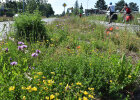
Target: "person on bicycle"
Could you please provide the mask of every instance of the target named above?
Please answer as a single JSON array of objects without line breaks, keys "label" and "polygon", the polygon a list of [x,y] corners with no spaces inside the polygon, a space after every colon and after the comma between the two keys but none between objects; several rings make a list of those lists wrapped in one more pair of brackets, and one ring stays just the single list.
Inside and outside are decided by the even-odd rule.
[{"label": "person on bicycle", "polygon": [[113,3],[111,1],[109,6],[108,4],[107,12],[108,11],[110,11],[110,17],[109,15],[110,19],[109,17],[109,23],[111,23],[111,18],[112,16],[115,12],[115,6],[111,4]]},{"label": "person on bicycle", "polygon": [[[126,15],[130,16],[130,19],[132,17],[131,13],[131,9],[128,7],[127,2],[124,6],[124,8],[119,12],[123,12],[121,11],[125,10],[125,13],[123,17],[124,17],[125,20]],[[129,19],[128,18],[128,20],[129,20]]]},{"label": "person on bicycle", "polygon": [[125,14],[131,14],[131,9],[127,6],[129,5],[125,4],[123,10],[122,8],[121,13],[124,9],[126,12]]}]

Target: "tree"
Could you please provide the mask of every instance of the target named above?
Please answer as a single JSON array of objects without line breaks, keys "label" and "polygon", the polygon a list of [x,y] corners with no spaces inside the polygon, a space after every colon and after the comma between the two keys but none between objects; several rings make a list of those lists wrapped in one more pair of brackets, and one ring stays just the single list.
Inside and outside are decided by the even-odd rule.
[{"label": "tree", "polygon": [[76,0],[73,11],[74,15],[80,14],[79,13],[79,5],[77,0]]},{"label": "tree", "polygon": [[106,2],[103,0],[98,0],[95,5],[95,8],[97,8],[101,10],[106,10],[107,8]]},{"label": "tree", "polygon": [[131,3],[130,1],[129,6],[132,11],[139,11],[139,7],[136,3],[132,2]]},{"label": "tree", "polygon": [[121,0],[117,2],[115,8],[117,10],[121,11],[124,6],[125,2],[124,0]]},{"label": "tree", "polygon": [[6,8],[11,10],[15,12],[16,14],[17,10],[17,3],[15,1],[11,2],[13,1],[9,1],[9,2],[5,4]]},{"label": "tree", "polygon": [[37,3],[36,0],[27,0],[27,5],[26,9],[30,12],[28,13],[33,13],[35,9],[36,11],[37,7]]},{"label": "tree", "polygon": [[38,9],[41,13],[42,15],[48,17],[55,14],[54,13],[54,12],[50,3],[49,5],[47,2],[47,0],[27,0],[26,3],[27,1],[27,5],[26,9],[31,13],[33,13],[35,9],[36,11]]}]

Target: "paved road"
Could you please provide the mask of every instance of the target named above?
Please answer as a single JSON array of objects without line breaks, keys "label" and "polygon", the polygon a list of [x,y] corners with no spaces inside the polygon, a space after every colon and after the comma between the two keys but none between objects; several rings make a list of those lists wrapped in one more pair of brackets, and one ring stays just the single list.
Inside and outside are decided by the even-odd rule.
[{"label": "paved road", "polygon": [[[3,38],[7,35],[5,34],[9,34],[8,33],[12,28],[12,24],[15,22],[13,21],[3,21],[5,22],[0,22],[0,40],[2,40],[2,38]],[[59,19],[57,18],[44,18],[41,20],[47,23],[48,24],[50,24],[54,21]]]}]

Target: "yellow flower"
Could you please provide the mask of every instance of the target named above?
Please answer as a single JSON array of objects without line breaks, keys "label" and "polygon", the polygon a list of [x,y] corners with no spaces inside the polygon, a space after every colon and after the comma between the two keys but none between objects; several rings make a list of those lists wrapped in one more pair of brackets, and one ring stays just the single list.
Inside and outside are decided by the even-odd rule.
[{"label": "yellow flower", "polygon": [[56,96],[59,96],[59,93],[55,93]]},{"label": "yellow flower", "polygon": [[38,75],[42,75],[44,73],[42,72],[37,72]]},{"label": "yellow flower", "polygon": [[11,86],[10,88],[9,86],[9,91],[11,91],[15,90],[15,86]]},{"label": "yellow flower", "polygon": [[47,80],[48,84],[49,85],[51,85],[55,82],[52,80]]},{"label": "yellow flower", "polygon": [[128,78],[131,78],[133,76],[129,75],[128,74]]},{"label": "yellow flower", "polygon": [[21,89],[24,90],[27,88],[23,86],[22,85]]},{"label": "yellow flower", "polygon": [[42,78],[45,79],[47,77],[43,76]]},{"label": "yellow flower", "polygon": [[76,85],[80,85],[81,87],[82,83],[78,82],[77,82]]},{"label": "yellow flower", "polygon": [[34,87],[33,86],[32,91],[37,91],[37,89],[38,88]]},{"label": "yellow flower", "polygon": [[84,91],[84,95],[88,95],[88,92],[86,91]]},{"label": "yellow flower", "polygon": [[30,92],[32,92],[32,88],[33,87],[29,86],[25,89],[28,90]]},{"label": "yellow flower", "polygon": [[94,88],[88,88],[88,90],[94,91]]},{"label": "yellow flower", "polygon": [[43,80],[43,83],[46,84],[46,80]]},{"label": "yellow flower", "polygon": [[23,96],[22,100],[26,100],[26,98],[27,97]]},{"label": "yellow flower", "polygon": [[70,89],[70,86],[67,84],[65,88],[66,91]]},{"label": "yellow flower", "polygon": [[62,85],[62,83],[59,83],[59,85]]},{"label": "yellow flower", "polygon": [[49,100],[49,97],[47,96],[44,98],[47,100]]},{"label": "yellow flower", "polygon": [[50,44],[51,47],[55,46],[53,45],[55,44]]},{"label": "yellow flower", "polygon": [[82,100],[79,96],[78,100]]},{"label": "yellow flower", "polygon": [[94,97],[94,96],[89,94],[88,97],[93,99]]},{"label": "yellow flower", "polygon": [[52,94],[51,96],[50,94],[50,100],[54,99],[55,97],[56,96]]},{"label": "yellow flower", "polygon": [[110,80],[110,83],[112,83],[112,80]]},{"label": "yellow flower", "polygon": [[51,72],[52,75],[55,75],[55,72]]},{"label": "yellow flower", "polygon": [[35,74],[34,79],[38,78],[38,75],[36,75]]},{"label": "yellow flower", "polygon": [[83,97],[83,100],[88,100],[88,98],[87,97]]}]

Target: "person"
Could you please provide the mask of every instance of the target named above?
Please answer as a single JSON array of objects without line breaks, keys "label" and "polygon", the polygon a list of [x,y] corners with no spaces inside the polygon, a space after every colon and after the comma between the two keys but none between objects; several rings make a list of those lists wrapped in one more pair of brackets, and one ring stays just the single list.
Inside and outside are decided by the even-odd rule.
[{"label": "person", "polygon": [[81,19],[83,12],[83,7],[81,2],[80,10],[79,11],[79,15]]},{"label": "person", "polygon": [[81,8],[79,12],[80,12],[79,15],[81,19],[83,12],[83,11]]},{"label": "person", "polygon": [[127,6],[129,5],[125,4],[123,10],[122,8],[121,13],[124,9],[126,12],[125,14],[131,14],[131,9]]},{"label": "person", "polygon": [[125,20],[126,15],[131,16],[126,19],[126,20],[130,20],[128,19],[132,17],[131,13],[131,9],[129,8],[127,4],[124,4],[124,8],[119,12],[121,12],[125,10],[125,13],[123,17]]},{"label": "person", "polygon": [[115,12],[115,6],[111,4],[113,3],[111,1],[109,7],[108,5],[107,11],[110,11],[109,22],[110,24],[111,22],[111,18],[112,16]]}]

